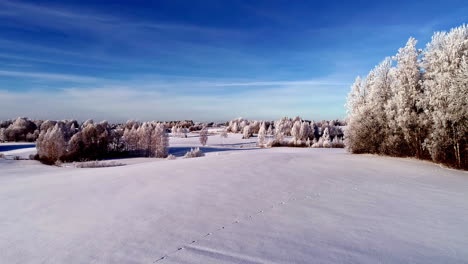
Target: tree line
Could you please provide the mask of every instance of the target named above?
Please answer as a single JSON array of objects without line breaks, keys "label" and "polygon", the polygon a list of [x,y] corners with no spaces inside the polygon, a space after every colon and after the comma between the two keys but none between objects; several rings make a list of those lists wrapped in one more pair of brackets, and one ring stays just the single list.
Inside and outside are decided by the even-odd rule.
[{"label": "tree line", "polygon": [[468,27],[463,25],[446,32],[436,32],[423,51],[416,48],[417,41],[413,38],[409,39],[404,47],[399,49],[397,54],[391,58],[387,58],[373,69],[364,79],[357,77],[347,98],[348,125],[345,135],[346,146],[353,153],[370,153],[427,159],[459,168],[468,169],[467,153],[468,153]]},{"label": "tree line", "polygon": [[344,121],[337,120],[314,122],[315,121],[304,120],[298,116],[294,118],[285,117],[275,121],[265,121],[249,120],[242,118],[238,118],[230,121],[226,129],[227,132],[236,133],[242,133],[244,139],[250,138],[256,134],[258,139],[258,145],[261,147],[278,147],[282,146],[297,147],[332,148],[331,147],[341,148],[344,147],[343,136],[344,136],[343,129],[345,125]]}]

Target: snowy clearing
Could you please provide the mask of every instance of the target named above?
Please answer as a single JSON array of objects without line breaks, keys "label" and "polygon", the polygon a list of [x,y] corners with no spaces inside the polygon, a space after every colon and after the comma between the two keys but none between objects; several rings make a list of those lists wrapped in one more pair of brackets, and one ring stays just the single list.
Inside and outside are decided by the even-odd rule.
[{"label": "snowy clearing", "polygon": [[[81,168],[46,166],[36,161],[0,159],[0,263],[464,263],[468,263],[468,173],[444,168],[428,162],[368,155],[352,155],[341,149],[284,148],[260,149],[255,147],[256,138],[242,140],[240,135],[231,134],[224,141],[218,136],[209,136],[207,147],[201,148],[207,155],[199,158],[187,159],[180,158],[192,147],[200,146],[197,135],[191,133],[188,138],[171,138],[170,153],[178,156],[176,160],[141,158],[145,162],[130,162],[135,159],[119,160],[127,166],[103,168]],[[7,150],[4,143],[0,152],[10,155],[29,155],[35,151],[30,148]]]}]

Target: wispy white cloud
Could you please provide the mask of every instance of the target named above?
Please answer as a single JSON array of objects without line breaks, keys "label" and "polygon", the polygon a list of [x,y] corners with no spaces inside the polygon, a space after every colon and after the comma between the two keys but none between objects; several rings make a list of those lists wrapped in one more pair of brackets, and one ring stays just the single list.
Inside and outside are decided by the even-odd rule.
[{"label": "wispy white cloud", "polygon": [[0,76],[15,77],[41,79],[60,81],[77,82],[95,82],[102,79],[97,78],[93,77],[77,75],[65,74],[50,73],[36,72],[13,71],[5,70],[0,70]]},{"label": "wispy white cloud", "polygon": [[3,8],[3,12],[0,12],[0,16],[21,16],[27,14],[32,14],[51,17],[61,17],[65,19],[89,20],[111,21],[114,17],[101,15],[96,17],[96,14],[79,12],[73,12],[69,10],[47,6],[44,6],[17,1],[4,0],[0,2],[0,6]]},{"label": "wispy white cloud", "polygon": [[10,54],[0,53],[0,58],[5,58],[5,59],[21,61],[32,62],[36,62],[50,64],[60,65],[81,66],[96,68],[107,68],[111,67],[111,66],[104,64],[100,64],[80,63],[72,62],[60,61],[51,59],[37,58],[29,56],[28,57],[24,56],[14,55]]},{"label": "wispy white cloud", "polygon": [[309,85],[313,85],[315,86],[320,85],[324,86],[335,85],[346,85],[349,83],[342,82],[318,80],[296,80],[294,81],[265,81],[243,82],[221,83],[213,83],[213,86],[221,86],[225,87],[234,86],[247,86],[251,87],[256,86],[286,86]]},{"label": "wispy white cloud", "polygon": [[[7,50],[13,50],[15,55],[24,50],[42,53],[63,55],[70,58],[68,65],[90,67],[89,61],[100,61],[117,64],[129,64],[150,68],[163,58],[171,57],[175,61],[183,61],[185,65],[208,65],[219,62],[210,58],[223,55],[225,60],[233,60],[245,63],[258,63],[260,59],[228,47],[229,43],[224,43],[223,47],[212,42],[227,39],[242,39],[246,32],[229,29],[183,23],[178,23],[163,21],[149,21],[138,17],[110,15],[98,11],[85,9],[81,7],[73,8],[69,7],[32,4],[15,1],[0,1],[0,9],[5,11],[0,13],[0,18],[10,22],[8,26],[20,28],[24,30],[40,32],[44,29],[61,32],[71,40],[75,38],[74,34],[85,36],[88,41],[83,42],[81,38],[76,38],[78,42],[67,45],[37,45],[14,39],[0,39],[0,45]],[[144,53],[148,56],[142,62],[138,56],[131,55]],[[115,49],[125,50],[121,54],[115,55]],[[98,43],[99,48],[89,45],[89,43]],[[201,39],[208,39],[213,41],[203,42]],[[61,62],[48,62],[58,64],[66,64]],[[87,63],[81,63],[83,59]]]},{"label": "wispy white cloud", "polygon": [[63,27],[69,29],[69,26],[72,25],[78,28],[85,28],[91,31],[96,31],[116,29],[122,31],[123,29],[128,30],[146,29],[189,32],[201,34],[209,34],[240,33],[237,31],[229,30],[204,26],[186,24],[162,22],[158,23],[145,21],[138,21],[138,19],[126,17],[120,17],[84,9],[73,9],[56,6],[47,6],[14,1],[0,1],[0,6],[3,10],[0,12],[0,16],[13,18],[29,22],[34,21],[38,24],[46,25],[55,28],[59,28]]},{"label": "wispy white cloud", "polygon": [[317,119],[340,118],[344,116],[344,110],[334,107],[344,104],[344,98],[339,94],[331,93],[325,88],[315,90],[311,92],[308,85],[295,87],[282,86],[278,87],[270,87],[265,90],[248,89],[228,95],[212,93],[200,95],[195,92],[173,94],[150,89],[139,89],[139,85],[122,85],[107,85],[89,89],[77,88],[67,88],[56,91],[42,90],[31,90],[19,92],[0,90],[0,96],[2,103],[0,107],[0,119],[6,119],[18,116],[28,116],[32,118],[53,119],[105,119],[113,121],[124,121],[128,119],[149,120],[167,120],[190,119],[201,121],[223,121],[240,116],[257,119],[275,119],[285,115],[290,116],[300,115],[305,118],[319,120]]},{"label": "wispy white cloud", "polygon": [[[277,80],[273,81],[267,80],[245,80],[241,81],[226,79],[219,79],[188,76],[175,76],[153,75],[136,76],[125,80],[108,79],[82,75],[68,74],[45,72],[19,71],[15,71],[0,69],[0,76],[26,78],[75,83],[85,83],[83,87],[75,87],[72,89],[82,89],[86,90],[92,87],[108,87],[111,85],[118,85],[121,87],[134,87],[139,90],[149,90],[156,91],[164,89],[168,92],[177,92],[191,90],[193,94],[202,91],[211,91],[225,89],[239,88],[238,91],[246,90],[247,91],[268,89],[272,91],[277,90],[304,88],[317,88],[331,86],[346,86],[350,83],[346,81],[341,81],[338,77],[307,80]],[[92,83],[91,87],[86,83]]]}]

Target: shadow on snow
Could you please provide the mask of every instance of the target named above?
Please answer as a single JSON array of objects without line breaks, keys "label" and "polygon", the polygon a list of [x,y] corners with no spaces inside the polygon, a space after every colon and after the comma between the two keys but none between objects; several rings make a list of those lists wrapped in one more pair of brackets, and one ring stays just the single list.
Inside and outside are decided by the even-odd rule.
[{"label": "shadow on snow", "polygon": [[[208,147],[198,147],[205,153],[216,152],[231,151],[250,150],[257,149],[255,148],[226,148]],[[183,156],[192,149],[194,149],[197,147],[169,147],[168,153],[173,155],[177,157],[181,157]]]}]

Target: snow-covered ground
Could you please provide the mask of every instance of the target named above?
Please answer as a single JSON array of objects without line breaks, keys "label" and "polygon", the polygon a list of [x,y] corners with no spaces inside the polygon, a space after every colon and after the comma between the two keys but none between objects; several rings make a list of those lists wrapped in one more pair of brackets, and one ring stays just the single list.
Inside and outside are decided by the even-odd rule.
[{"label": "snow-covered ground", "polygon": [[[126,166],[94,169],[64,168],[43,165],[35,161],[0,159],[0,263],[299,263],[468,263],[468,173],[444,168],[428,162],[368,155],[351,155],[340,149],[311,149],[287,148],[259,149],[254,147],[255,139],[242,140],[239,135],[230,135],[223,143],[219,136],[209,136],[206,157],[174,160],[147,159],[143,162],[122,161]],[[187,139],[171,138],[171,153],[181,157],[191,147],[199,146],[198,138],[191,134]],[[8,150],[1,144],[0,151],[8,155],[26,155],[35,152],[30,148]]]}]

